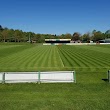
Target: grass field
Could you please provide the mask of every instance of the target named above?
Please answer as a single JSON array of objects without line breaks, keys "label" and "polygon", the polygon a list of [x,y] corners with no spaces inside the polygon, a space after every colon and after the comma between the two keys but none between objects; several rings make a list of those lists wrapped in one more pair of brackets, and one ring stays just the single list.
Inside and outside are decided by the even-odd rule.
[{"label": "grass field", "polygon": [[101,80],[107,78],[106,74],[108,69],[110,69],[110,45],[101,45],[73,46],[68,46],[64,45],[60,46],[45,46],[33,44],[2,44],[4,43],[0,44],[0,71],[40,71],[63,70],[75,70],[77,75],[77,82],[76,84],[72,83],[62,84],[39,84],[41,85],[35,84],[6,84],[4,85],[0,84],[0,110],[109,110],[110,108],[110,85],[107,81]]}]

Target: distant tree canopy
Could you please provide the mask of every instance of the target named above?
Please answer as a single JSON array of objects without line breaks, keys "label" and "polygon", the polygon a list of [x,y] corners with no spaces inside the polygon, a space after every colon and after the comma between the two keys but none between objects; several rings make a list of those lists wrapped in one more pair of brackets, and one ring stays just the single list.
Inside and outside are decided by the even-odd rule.
[{"label": "distant tree canopy", "polygon": [[78,41],[80,40],[82,42],[87,42],[91,40],[94,40],[92,41],[96,42],[100,40],[107,39],[105,38],[110,38],[110,30],[108,30],[104,33],[103,33],[100,31],[93,30],[92,33],[86,33],[82,35],[78,32],[74,32],[72,36],[70,33],[69,33],[58,35],[54,34],[56,35],[48,34],[41,34],[37,33],[37,34],[33,32],[22,32],[24,31],[17,29],[17,30],[6,28],[8,27],[3,28],[0,24],[0,42],[28,42],[33,41],[37,43],[44,43],[45,41],[45,39],[71,39],[73,41]]},{"label": "distant tree canopy", "polygon": [[72,40],[75,41],[81,40],[80,39],[80,34],[78,32],[74,32],[73,37],[72,35]]},{"label": "distant tree canopy", "polygon": [[3,31],[3,29],[1,25],[0,26],[0,31]]},{"label": "distant tree canopy", "polygon": [[85,34],[81,36],[81,41],[84,42],[89,42],[90,40],[90,34],[89,33],[85,33]]}]

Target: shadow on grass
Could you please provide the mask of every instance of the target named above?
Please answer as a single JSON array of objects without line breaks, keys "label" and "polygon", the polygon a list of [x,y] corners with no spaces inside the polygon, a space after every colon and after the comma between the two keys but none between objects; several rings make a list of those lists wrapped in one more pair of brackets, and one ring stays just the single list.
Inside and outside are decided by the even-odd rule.
[{"label": "shadow on grass", "polygon": [[103,81],[108,82],[110,80],[106,79],[102,79]]}]

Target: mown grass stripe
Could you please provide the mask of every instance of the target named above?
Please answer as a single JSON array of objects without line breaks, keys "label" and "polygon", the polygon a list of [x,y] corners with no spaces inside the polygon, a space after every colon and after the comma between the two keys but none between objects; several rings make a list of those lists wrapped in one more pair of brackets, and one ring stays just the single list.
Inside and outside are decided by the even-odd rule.
[{"label": "mown grass stripe", "polygon": [[57,50],[56,51],[59,57],[59,61],[61,62],[63,68],[65,66],[61,56],[60,55],[58,49],[58,47],[56,45]]},{"label": "mown grass stripe", "polygon": [[[94,54],[91,52],[90,54],[89,52],[86,52],[86,54],[83,52],[81,53],[81,50],[79,51],[81,56],[82,56],[82,58],[86,58],[86,59],[89,59],[87,61],[92,61],[90,63],[92,63],[93,66],[95,64],[96,65],[96,63],[98,63],[98,65],[102,65],[103,66],[102,64],[104,63],[104,64],[107,64],[108,63],[102,62],[102,63],[98,63],[98,62],[101,62],[96,60],[100,60],[98,58],[96,59],[94,58]],[[74,54],[77,54],[76,52]],[[93,55],[93,56],[92,56]],[[102,60],[101,61],[102,61]]]},{"label": "mown grass stripe", "polygon": [[64,53],[65,52],[68,56],[69,57],[72,59],[70,61],[75,65],[73,66],[78,66],[78,67],[82,65],[89,66],[87,65],[86,64],[81,62],[80,60],[79,62],[80,57],[76,57],[78,56],[78,54],[74,55],[76,54],[72,54],[72,52],[67,51],[69,50],[69,46],[68,49],[63,49],[65,48],[62,49]]},{"label": "mown grass stripe", "polygon": [[71,63],[71,59],[67,56],[67,54],[60,49],[60,51],[59,51],[62,58],[62,62],[63,61],[65,66],[69,66],[73,67],[73,63]]},{"label": "mown grass stripe", "polygon": [[[89,57],[86,57],[86,54],[84,54],[80,53],[82,54],[78,53],[74,52],[76,53],[72,54],[73,55],[75,59],[77,59],[78,64],[79,63],[82,62],[81,66],[82,65],[83,66],[84,64],[87,68],[89,66],[89,67],[94,66],[96,66],[96,62],[95,64],[94,61],[95,60],[91,61],[92,59],[89,55]],[[70,51],[68,51],[68,53],[73,53]],[[88,65],[88,64],[89,64],[90,65]]]},{"label": "mown grass stripe", "polygon": [[[39,47],[37,50],[35,47],[34,53],[35,51],[34,55],[31,55],[32,57],[30,61],[28,62],[27,67],[35,67],[39,66],[39,60],[43,58],[44,49],[41,48],[43,47]],[[32,49],[32,51],[33,51],[33,50]]]},{"label": "mown grass stripe", "polygon": [[[96,51],[98,50],[95,50],[95,46],[64,46],[66,45],[60,46],[46,46],[38,45],[40,46],[34,45],[20,45],[16,47],[16,46],[9,47],[11,52],[10,54],[9,54],[5,52],[1,54],[3,54],[0,58],[0,72],[2,69],[2,71],[7,69],[15,71],[19,70],[20,71],[31,71],[38,69],[36,68],[41,68],[41,70],[46,70],[50,69],[57,70],[71,69],[74,67],[78,69],[83,68],[83,71],[87,66],[87,70],[88,69],[91,71],[96,68],[108,68],[110,65],[110,51],[108,51],[109,47],[109,46],[102,47],[100,46],[100,50]],[[101,48],[103,48],[102,53],[100,56],[101,50]],[[3,52],[2,48],[0,52]],[[6,49],[7,48],[4,48],[4,52]],[[94,49],[89,49],[89,48],[93,48]],[[15,51],[13,51],[14,50],[15,48]],[[98,49],[99,47],[97,48]],[[11,49],[12,47],[12,50]],[[105,49],[106,48],[108,49]]]}]

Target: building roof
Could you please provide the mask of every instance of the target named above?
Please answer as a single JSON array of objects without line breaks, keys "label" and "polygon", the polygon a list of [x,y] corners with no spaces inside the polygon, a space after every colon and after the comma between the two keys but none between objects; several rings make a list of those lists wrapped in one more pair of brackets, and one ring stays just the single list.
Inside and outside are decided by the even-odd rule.
[{"label": "building roof", "polygon": [[71,41],[71,39],[45,39],[45,41]]}]

